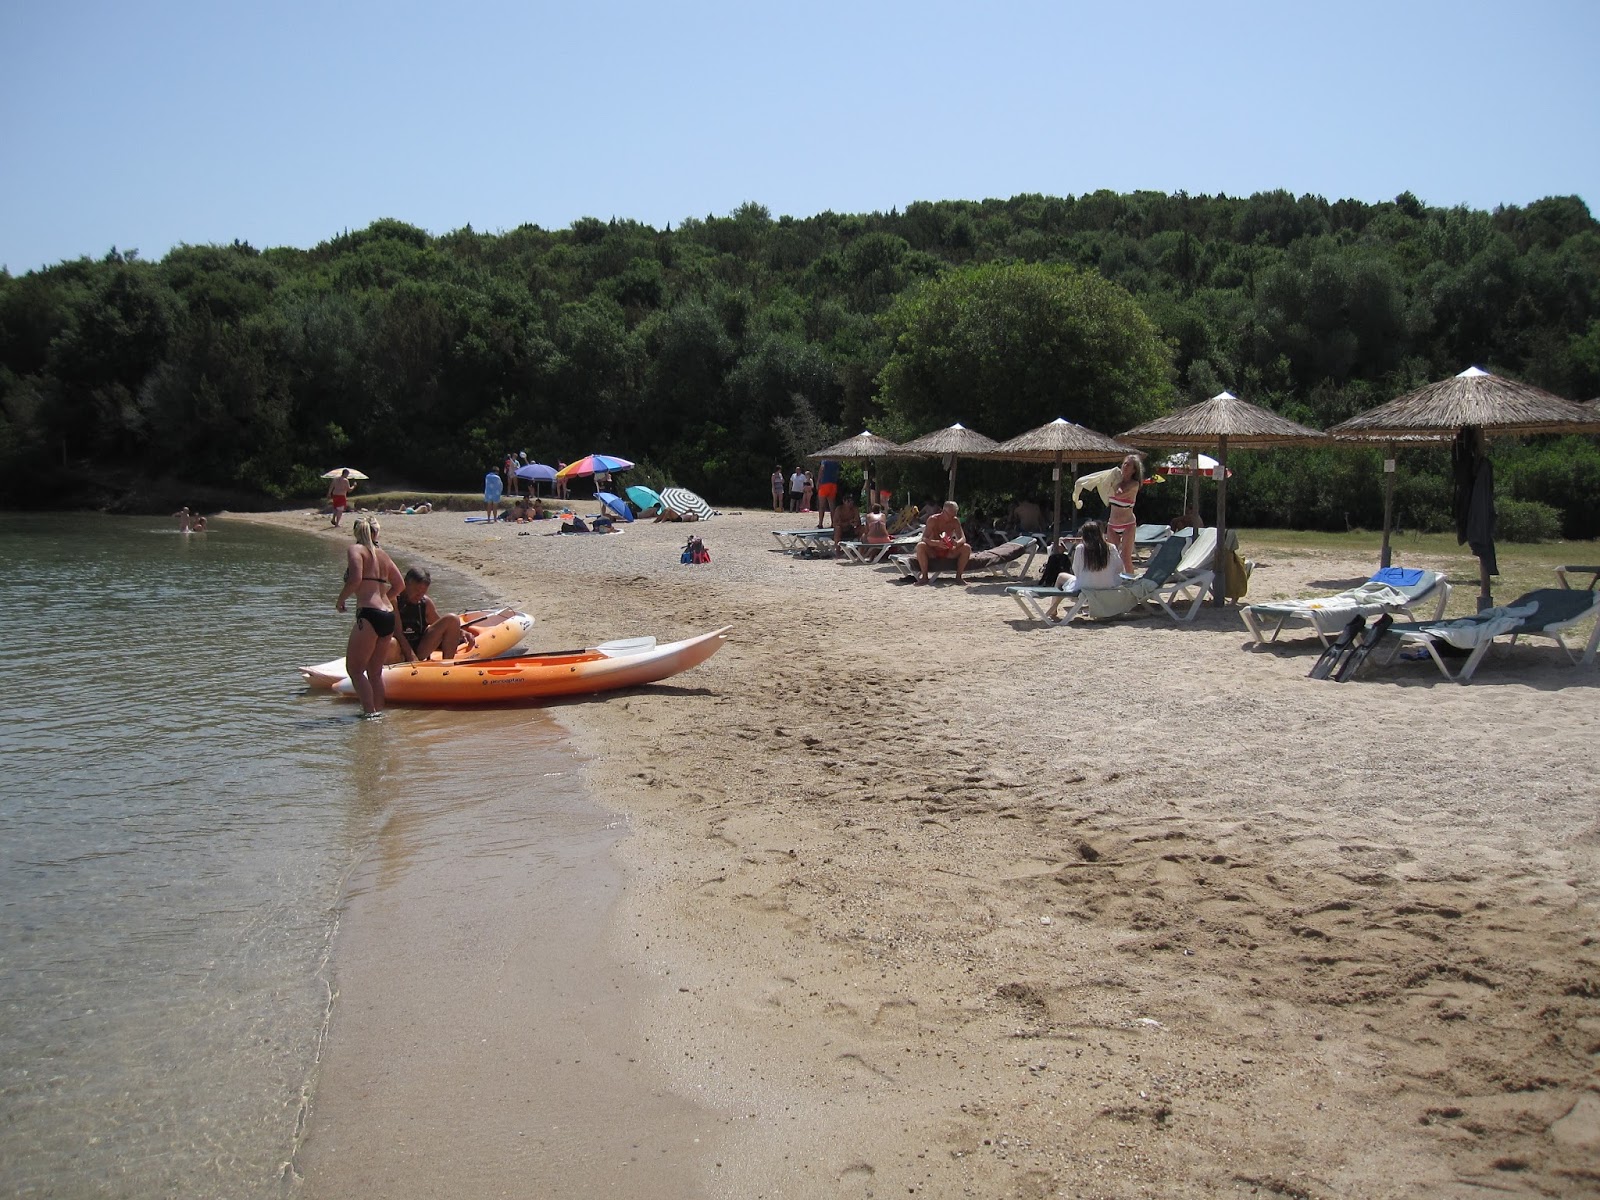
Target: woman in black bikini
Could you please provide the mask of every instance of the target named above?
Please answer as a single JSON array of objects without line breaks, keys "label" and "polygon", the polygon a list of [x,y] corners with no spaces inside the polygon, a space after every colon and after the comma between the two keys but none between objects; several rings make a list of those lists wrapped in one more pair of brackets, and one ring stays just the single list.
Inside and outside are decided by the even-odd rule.
[{"label": "woman in black bikini", "polygon": [[382,717],[384,706],[383,668],[388,657],[396,629],[396,614],[390,597],[401,592],[405,582],[394,561],[378,546],[379,524],[375,518],[359,518],[353,525],[356,543],[348,548],[345,582],[336,602],[337,611],[346,612],[346,601],[353,595],[357,603],[356,620],[347,644],[346,669],[362,705],[364,718]]}]

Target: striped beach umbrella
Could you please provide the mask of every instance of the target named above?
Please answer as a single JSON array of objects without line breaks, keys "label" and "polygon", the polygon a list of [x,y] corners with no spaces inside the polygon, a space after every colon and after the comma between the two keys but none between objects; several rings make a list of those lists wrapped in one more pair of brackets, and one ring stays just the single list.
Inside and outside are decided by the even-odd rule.
[{"label": "striped beach umbrella", "polygon": [[693,492],[683,488],[669,487],[661,490],[660,499],[665,508],[682,516],[691,516],[700,521],[708,520],[714,515],[714,511],[709,504]]}]

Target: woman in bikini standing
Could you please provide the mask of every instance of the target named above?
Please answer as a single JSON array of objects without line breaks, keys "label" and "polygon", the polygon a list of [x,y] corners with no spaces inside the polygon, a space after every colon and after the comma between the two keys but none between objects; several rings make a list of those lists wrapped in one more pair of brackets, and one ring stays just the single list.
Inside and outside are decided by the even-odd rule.
[{"label": "woman in bikini standing", "polygon": [[375,518],[359,518],[353,525],[356,542],[348,548],[344,585],[336,601],[336,610],[346,612],[346,601],[353,596],[357,604],[356,619],[347,643],[346,669],[363,709],[363,719],[383,716],[385,698],[382,671],[390,651],[396,629],[396,614],[390,597],[404,589],[404,578],[390,556],[379,545],[379,524]]},{"label": "woman in bikini standing", "polygon": [[1119,551],[1125,569],[1131,570],[1134,555],[1136,523],[1134,506],[1142,481],[1142,464],[1137,455],[1128,455],[1121,464],[1121,476],[1115,486],[1109,501],[1110,513],[1105,533],[1107,541]]}]

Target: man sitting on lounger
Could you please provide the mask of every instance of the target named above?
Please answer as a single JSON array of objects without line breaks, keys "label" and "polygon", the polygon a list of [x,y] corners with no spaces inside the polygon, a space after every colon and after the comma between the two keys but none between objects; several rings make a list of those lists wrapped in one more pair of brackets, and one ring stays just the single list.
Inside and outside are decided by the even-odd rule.
[{"label": "man sitting on lounger", "polygon": [[861,520],[858,506],[853,495],[847,495],[835,500],[832,512],[832,527],[833,555],[836,559],[840,554],[840,542],[847,540],[859,540],[861,536]]},{"label": "man sitting on lounger", "polygon": [[964,573],[972,552],[960,522],[956,501],[946,501],[942,509],[929,517],[924,528],[923,536],[916,549],[915,555],[920,571],[917,583],[928,584],[930,563],[942,559],[955,561],[956,582],[964,584]]}]

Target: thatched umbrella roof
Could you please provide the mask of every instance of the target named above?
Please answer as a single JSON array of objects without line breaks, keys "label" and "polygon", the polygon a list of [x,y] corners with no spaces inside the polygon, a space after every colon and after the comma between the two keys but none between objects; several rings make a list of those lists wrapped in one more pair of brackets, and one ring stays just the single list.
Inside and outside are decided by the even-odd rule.
[{"label": "thatched umbrella roof", "polygon": [[[1328,430],[1336,440],[1397,443],[1450,440],[1463,427],[1476,426],[1489,436],[1564,432],[1600,431],[1600,411],[1561,398],[1529,384],[1508,380],[1473,366],[1455,376],[1428,385],[1352,417]],[[1394,474],[1391,461],[1385,467],[1385,518],[1380,563],[1389,566]]]},{"label": "thatched umbrella roof", "polygon": [[1325,435],[1262,407],[1242,400],[1225,391],[1210,399],[1141,425],[1120,435],[1122,441],[1195,449],[1208,449],[1225,439],[1227,445],[1236,448],[1253,448],[1324,440]]},{"label": "thatched umbrella roof", "polygon": [[1126,446],[1103,434],[1058,417],[1050,423],[1011,438],[979,457],[1006,461],[1043,462],[1054,463],[1054,534],[1059,538],[1061,531],[1062,465],[1083,462],[1116,462],[1134,452],[1132,447]]},{"label": "thatched umbrella roof", "polygon": [[978,432],[966,428],[958,422],[947,428],[935,431],[901,445],[897,453],[904,457],[940,457],[948,455],[971,457],[983,454],[997,449],[999,444]]},{"label": "thatched umbrella roof", "polygon": [[868,431],[859,434],[806,456],[813,459],[860,460],[891,456],[901,448],[898,444]]},{"label": "thatched umbrella roof", "polygon": [[1134,450],[1108,436],[1058,417],[1054,421],[1007,440],[981,456],[1005,461],[1055,462],[1063,458],[1075,462],[1119,461]]},{"label": "thatched umbrella roof", "polygon": [[948,461],[948,489],[947,500],[953,500],[955,492],[956,462],[959,457],[981,457],[998,448],[998,443],[976,431],[968,430],[958,422],[947,428],[927,434],[904,444],[895,452],[894,457],[940,457]]},{"label": "thatched umbrella roof", "polygon": [[1532,385],[1500,377],[1474,366],[1451,378],[1432,383],[1351,418],[1333,427],[1329,433],[1342,438],[1355,437],[1367,440],[1388,440],[1400,434],[1452,434],[1464,427],[1477,426],[1488,436],[1554,433],[1600,432],[1600,415],[1585,406],[1564,399]]},{"label": "thatched umbrella roof", "polygon": [[1217,472],[1217,549],[1214,561],[1213,605],[1221,606],[1225,601],[1224,578],[1226,543],[1227,454],[1230,447],[1256,448],[1326,441],[1325,435],[1257,405],[1248,403],[1225,391],[1210,399],[1141,425],[1120,435],[1123,441],[1200,450],[1215,446],[1219,465]]}]

